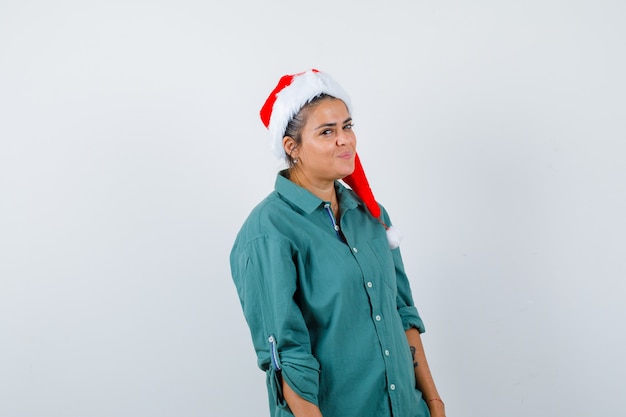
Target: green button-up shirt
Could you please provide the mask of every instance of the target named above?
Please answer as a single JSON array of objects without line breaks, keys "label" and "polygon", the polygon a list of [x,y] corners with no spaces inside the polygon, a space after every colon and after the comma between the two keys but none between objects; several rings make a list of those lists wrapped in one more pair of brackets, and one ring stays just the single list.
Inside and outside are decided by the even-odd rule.
[{"label": "green button-up shirt", "polygon": [[[325,202],[281,175],[277,176],[274,191],[254,209],[240,230],[231,253],[231,270],[246,319],[249,325],[260,368],[266,372],[272,417],[293,416],[282,396],[280,377],[303,398],[319,406],[324,417],[419,417],[430,415],[415,385],[413,361],[405,333],[412,326],[423,332],[424,326],[414,305],[399,249],[390,250],[384,227],[372,217],[357,196],[337,181],[336,186],[341,214],[336,222]],[[390,224],[387,214],[383,208],[384,221]]]}]

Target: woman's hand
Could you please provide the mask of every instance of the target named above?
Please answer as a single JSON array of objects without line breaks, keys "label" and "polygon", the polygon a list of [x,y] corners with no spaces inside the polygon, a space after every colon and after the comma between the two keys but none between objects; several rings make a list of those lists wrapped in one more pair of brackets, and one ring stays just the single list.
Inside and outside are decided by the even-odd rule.
[{"label": "woman's hand", "polygon": [[438,399],[433,399],[429,401],[427,401],[427,404],[429,408],[431,417],[445,417],[445,406],[443,402]]}]

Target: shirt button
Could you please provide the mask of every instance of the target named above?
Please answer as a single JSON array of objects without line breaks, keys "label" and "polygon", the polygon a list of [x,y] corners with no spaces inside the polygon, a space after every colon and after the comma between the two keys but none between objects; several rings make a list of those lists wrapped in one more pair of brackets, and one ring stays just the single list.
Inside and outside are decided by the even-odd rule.
[{"label": "shirt button", "polygon": [[352,248],[352,249],[354,253],[358,253],[358,249],[355,247]]},{"label": "shirt button", "polygon": [[390,351],[389,350],[385,350],[384,352],[386,356],[389,356],[390,355]]},{"label": "shirt button", "polygon": [[390,390],[392,390],[392,391],[396,389],[396,388],[395,384],[390,384]]},{"label": "shirt button", "polygon": [[366,284],[368,288],[372,288],[373,286],[372,282],[367,282],[367,284]]},{"label": "shirt button", "polygon": [[375,318],[376,321],[381,321],[381,319],[382,319],[380,315],[376,315]]}]

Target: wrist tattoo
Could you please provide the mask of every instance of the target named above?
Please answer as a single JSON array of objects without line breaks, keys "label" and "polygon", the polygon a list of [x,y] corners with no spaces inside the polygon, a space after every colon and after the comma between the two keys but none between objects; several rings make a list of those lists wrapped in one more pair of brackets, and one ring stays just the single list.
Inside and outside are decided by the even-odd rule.
[{"label": "wrist tattoo", "polygon": [[412,352],[413,362],[413,366],[414,368],[418,366],[418,364],[416,360],[415,361],[415,356],[416,350],[414,346],[410,346],[411,354]]}]

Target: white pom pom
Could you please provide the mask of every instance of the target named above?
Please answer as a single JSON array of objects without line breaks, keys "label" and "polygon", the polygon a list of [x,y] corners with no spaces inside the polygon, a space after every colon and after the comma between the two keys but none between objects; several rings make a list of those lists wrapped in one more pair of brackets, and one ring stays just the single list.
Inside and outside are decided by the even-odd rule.
[{"label": "white pom pom", "polygon": [[391,227],[387,228],[386,232],[389,245],[391,249],[395,249],[399,247],[402,239],[402,236],[400,232],[395,227],[391,226]]}]

